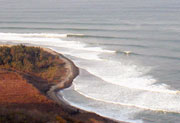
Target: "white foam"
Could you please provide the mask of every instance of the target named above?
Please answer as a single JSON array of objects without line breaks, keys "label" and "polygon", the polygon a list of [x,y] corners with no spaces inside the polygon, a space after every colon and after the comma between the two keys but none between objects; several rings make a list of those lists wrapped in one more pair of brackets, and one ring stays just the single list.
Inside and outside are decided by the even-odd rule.
[{"label": "white foam", "polygon": [[90,73],[95,76],[99,78],[99,80],[94,79],[89,75],[85,75],[81,70],[79,75],[80,79],[74,81],[74,87],[77,92],[91,99],[114,104],[133,107],[149,110],[156,111],[173,112],[180,113],[180,106],[179,101],[180,103],[179,90],[171,90],[169,86],[165,84],[161,84],[157,85],[156,83],[156,79],[146,73],[151,69],[147,67],[138,66],[128,63],[124,63],[112,61],[106,61],[102,59],[98,61],[88,60],[89,61],[83,60],[75,60],[76,65],[81,68],[86,69]]},{"label": "white foam", "polygon": [[97,76],[107,82],[110,83],[125,87],[133,89],[145,90],[147,91],[163,93],[170,93],[175,94],[180,92],[177,90],[170,90],[168,85],[164,84],[156,84],[156,79],[155,79],[151,76],[146,74],[150,71],[150,68],[146,67],[138,66],[131,63],[124,63],[107,60],[101,60],[97,61],[87,61],[87,63],[85,64],[81,64],[78,66],[85,69],[92,74]]},{"label": "white foam", "polygon": [[[63,99],[67,102],[76,107],[79,107],[80,109],[84,109],[84,110],[92,112],[96,112],[98,114],[102,116],[108,117],[114,119],[116,119],[116,121],[123,121],[131,123],[142,123],[142,120],[139,120],[135,119],[131,120],[130,121],[129,116],[134,114],[140,111],[141,110],[134,110],[133,108],[129,109],[123,107],[118,105],[118,106],[111,104],[102,102],[102,101],[94,99],[92,102],[92,98],[90,98],[87,96],[80,93],[76,91],[73,90],[74,86],[71,86],[71,87],[64,90],[60,92],[59,92],[62,96],[63,94]],[[111,108],[107,108],[109,107],[110,104],[111,106]],[[69,94],[70,96],[66,95]],[[97,105],[98,107],[98,108],[96,107]],[[74,95],[75,92],[75,97]],[[79,99],[80,96],[80,101]],[[75,99],[76,101],[73,100]],[[82,100],[84,101],[81,101]]]},{"label": "white foam", "polygon": [[83,42],[73,41],[63,41],[63,40],[59,38],[62,38],[67,37],[68,34],[56,34],[40,33],[34,33],[28,34],[30,33],[25,34],[11,33],[0,33],[0,40],[11,41],[18,41],[20,43],[30,43],[43,45],[56,46],[69,48],[71,49],[82,50],[94,52],[103,53],[115,53],[115,51],[105,50],[99,47],[86,47],[86,44],[82,43]]},{"label": "white foam", "polygon": [[93,76],[90,74],[85,73],[80,68],[80,74],[76,80],[75,78],[74,85],[74,89],[79,93],[88,98],[99,101],[107,103],[111,103],[109,105],[113,104],[131,107],[141,108],[142,109],[156,111],[171,112],[180,113],[180,94],[171,93],[167,92],[161,92],[153,91],[138,89],[134,89],[121,86],[117,86],[113,84],[108,83],[100,78]]},{"label": "white foam", "polygon": [[38,37],[53,38],[63,38],[67,37],[68,34],[60,34],[46,33],[20,33],[22,34],[18,33],[0,33],[1,36],[16,36],[31,37]]},{"label": "white foam", "polygon": [[55,49],[48,47],[49,48],[57,52],[59,52],[67,55],[71,55],[74,54],[72,55],[78,58],[89,60],[95,60],[97,61],[102,60],[97,56],[101,53],[97,52],[93,52],[93,53],[89,51],[76,50],[70,49],[64,49],[64,50],[61,48],[57,50],[58,49]]},{"label": "white foam", "polygon": [[[106,93],[104,93],[105,95],[99,94],[98,96],[98,94],[100,90],[102,91],[102,89],[100,89],[98,88],[99,91],[97,92],[89,93],[91,92],[84,92],[80,89],[77,88],[80,88],[75,85],[77,84],[74,84],[75,88],[76,91],[82,95],[88,98],[99,101],[107,103],[109,103],[109,105],[114,104],[131,107],[139,108],[147,110],[158,111],[163,112],[180,113],[180,109],[176,107],[178,107],[180,106],[179,102],[180,100],[179,95],[169,95],[165,94],[165,95],[160,94],[156,94],[152,93],[142,92],[142,95],[138,95],[138,97],[134,94],[133,98],[132,98],[128,100],[121,95],[123,93],[127,94],[126,95],[126,96],[130,95],[128,91],[113,91],[108,90],[109,92],[108,98],[102,98],[106,95],[107,97]],[[118,96],[112,93],[117,93],[120,95]],[[117,100],[116,98],[121,98],[121,100]],[[111,98],[109,98],[109,97],[113,97],[113,99]],[[95,91],[94,88],[93,91]],[[93,94],[96,93],[95,95]],[[108,89],[107,87],[106,89]],[[122,101],[123,100],[125,101]]]}]

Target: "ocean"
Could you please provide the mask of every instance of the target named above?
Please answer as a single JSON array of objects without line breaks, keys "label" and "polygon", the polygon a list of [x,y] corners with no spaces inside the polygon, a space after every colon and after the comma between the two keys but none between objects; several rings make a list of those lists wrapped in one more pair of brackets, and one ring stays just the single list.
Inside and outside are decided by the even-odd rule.
[{"label": "ocean", "polygon": [[72,86],[60,92],[65,100],[72,105],[88,111],[94,112],[100,115],[120,121],[125,121],[135,123],[180,123],[180,31],[180,0],[0,0],[0,44],[22,44],[47,47],[63,54],[74,62],[80,68],[80,75],[74,81]]}]

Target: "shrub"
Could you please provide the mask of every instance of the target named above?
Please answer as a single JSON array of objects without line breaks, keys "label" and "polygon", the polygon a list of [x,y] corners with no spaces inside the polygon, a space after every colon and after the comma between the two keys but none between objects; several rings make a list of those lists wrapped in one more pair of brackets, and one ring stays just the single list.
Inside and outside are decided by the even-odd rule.
[{"label": "shrub", "polygon": [[[44,79],[45,79],[49,81],[53,81],[55,77],[57,78],[58,69],[63,67],[63,64],[65,63],[60,62],[60,61],[59,57],[51,54],[45,51],[38,47],[27,47],[23,45],[16,45],[18,46],[6,47],[0,47],[0,68],[13,69],[24,72],[33,74],[35,73],[37,74]],[[62,67],[59,67],[60,66]]]}]

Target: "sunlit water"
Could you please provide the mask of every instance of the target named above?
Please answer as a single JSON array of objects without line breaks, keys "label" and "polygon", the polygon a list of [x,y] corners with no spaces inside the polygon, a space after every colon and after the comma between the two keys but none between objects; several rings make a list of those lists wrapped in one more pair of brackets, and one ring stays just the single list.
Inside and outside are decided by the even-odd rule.
[{"label": "sunlit water", "polygon": [[[74,62],[80,69],[80,75],[74,81],[72,87],[60,92],[66,101],[73,105],[86,110],[95,112],[101,115],[121,121],[152,123],[179,123],[180,119],[180,58],[180,1],[176,0],[132,0],[90,0],[92,1],[82,0],[30,0],[27,1],[17,0],[10,1],[6,0],[0,0],[0,44],[20,44],[20,43],[47,47],[63,54]],[[130,54],[125,53],[130,52]]]}]

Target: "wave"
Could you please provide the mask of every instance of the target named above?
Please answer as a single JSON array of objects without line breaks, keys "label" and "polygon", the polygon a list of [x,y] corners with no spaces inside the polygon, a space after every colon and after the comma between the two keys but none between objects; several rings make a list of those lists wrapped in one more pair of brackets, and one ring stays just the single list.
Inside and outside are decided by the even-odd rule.
[{"label": "wave", "polygon": [[[120,61],[116,61],[100,59],[99,61],[90,61],[90,64],[88,61],[84,61],[85,65],[81,65],[80,63],[80,67],[85,69],[90,73],[96,76],[109,83],[128,88],[133,89],[148,91],[152,92],[165,93],[175,94],[179,93],[179,90],[171,90],[169,86],[165,84],[156,84],[157,80],[151,76],[146,74],[152,69],[149,67],[145,67],[131,63],[124,63]],[[93,64],[93,68],[92,66]]]},{"label": "wave", "polygon": [[65,34],[51,33],[0,33],[1,36],[14,36],[29,37],[38,37],[53,38],[59,38],[74,37],[83,37],[86,35],[82,34],[77,34],[69,33]]},{"label": "wave", "polygon": [[0,33],[0,36],[13,36],[28,37],[38,37],[53,38],[60,38],[67,37],[67,34],[60,34],[46,33]]},{"label": "wave", "polygon": [[[133,107],[148,110],[163,112],[180,113],[179,103],[180,99],[180,93],[175,93],[161,92],[145,90],[141,90],[124,87],[123,87],[108,83],[94,74],[88,72],[86,68],[85,70],[80,69],[80,75],[74,80],[73,85],[74,90],[82,95],[91,99],[107,103],[111,103],[108,105],[114,104],[124,106]],[[80,67],[84,68],[82,65]],[[76,65],[80,66],[79,64]],[[104,70],[106,69],[101,68]],[[175,91],[178,92],[180,91]]]},{"label": "wave", "polygon": [[70,33],[66,35],[68,36],[66,37],[84,37],[86,35],[82,34],[74,34]]},{"label": "wave", "polygon": [[176,60],[179,61],[180,59],[180,57],[167,56],[163,55],[157,55],[159,54],[155,55],[150,55],[141,53],[137,53],[132,51],[127,51],[117,50],[116,53],[119,54],[123,54],[129,56],[127,55],[132,55],[146,57],[151,58],[149,57],[153,58],[164,59],[172,60]]},{"label": "wave", "polygon": [[38,37],[53,38],[57,38],[72,37],[82,37],[86,36],[83,34],[77,34],[69,33],[65,34],[51,33],[0,33],[1,36],[14,36],[29,37]]},{"label": "wave", "polygon": [[[111,25],[118,26],[116,25],[118,24],[110,23],[93,23],[79,22],[54,22],[50,21],[52,22],[47,21],[49,22],[43,21],[12,21],[6,20],[8,21],[0,21],[0,23],[11,23],[9,24],[14,23],[19,23],[23,24],[21,23],[29,24],[33,24],[31,23],[36,24],[36,23],[39,24],[65,24],[70,25],[68,24],[73,25],[73,24],[76,25],[109,25],[113,26]],[[125,25],[123,23],[121,24],[120,22],[118,25]],[[128,23],[127,25],[129,25]]]},{"label": "wave", "polygon": [[[75,49],[82,50],[84,50],[105,53],[121,53],[126,54],[137,55],[136,53],[129,51],[131,52],[125,51],[117,51],[109,50],[105,50],[99,47],[86,47],[86,44],[82,43],[83,42],[73,41],[64,41],[60,40],[61,38],[76,37],[88,37],[88,35],[81,34],[69,33],[65,34],[51,33],[0,33],[0,40],[19,41],[48,41],[52,42],[51,46],[53,43],[53,41],[58,43],[64,47]],[[32,43],[30,42],[25,42],[28,43]],[[47,39],[50,38],[52,39]],[[84,58],[87,56],[83,57]],[[116,45],[118,45],[117,43]]]},{"label": "wave", "polygon": [[159,58],[164,59],[177,60],[179,61],[180,59],[180,57],[167,56],[161,55],[148,55],[151,57]]},{"label": "wave", "polygon": [[[54,27],[21,27],[17,26],[19,27],[1,27],[0,29],[3,30],[13,30],[32,31],[60,31],[79,32],[96,32],[101,33],[103,32],[107,34],[109,33],[111,34],[113,32],[118,35],[116,36],[115,34],[114,36],[110,35],[106,35],[87,34],[82,36],[78,35],[71,35],[70,33],[69,37],[89,38],[106,39],[118,39],[131,40],[140,41],[153,40],[164,41],[168,42],[170,41],[165,38],[159,38],[147,37],[149,38],[142,36],[134,36],[134,33],[143,33],[154,32],[154,30],[152,29],[138,29],[134,28],[124,29],[111,29],[109,28],[99,29],[95,27],[96,28],[85,28],[73,27],[75,28],[69,27],[60,27],[62,28]],[[129,35],[127,36],[117,36],[119,35],[118,33],[126,33]],[[156,33],[157,31],[161,31],[163,32],[167,30],[157,30],[156,28]],[[175,41],[176,40],[172,40],[173,42],[178,42],[179,41],[178,39]],[[175,32],[179,31],[178,30],[174,30],[174,31]],[[169,31],[173,31],[173,30],[169,29]],[[129,33],[133,33],[133,36],[132,34]],[[131,38],[130,36],[131,35]]]},{"label": "wave", "polygon": [[41,44],[45,44],[51,46],[57,46],[64,47],[72,49],[81,50],[92,52],[103,53],[115,53],[115,51],[102,49],[101,47],[87,47],[85,43],[80,42],[76,41],[63,41],[62,38],[67,38],[69,36],[83,36],[83,34],[62,34],[44,33],[0,33],[0,40],[9,41],[18,41],[20,43],[30,43]]},{"label": "wave", "polygon": [[86,95],[88,94],[82,93],[82,92],[75,89],[75,91],[87,98],[92,99],[94,100],[103,102],[108,103],[119,105],[131,107],[139,108],[147,110],[155,111],[158,112],[156,111],[160,112],[175,113],[180,113],[180,110],[176,111],[163,109],[153,108],[146,106],[139,105],[127,103],[123,103],[119,102],[109,101],[101,99],[95,98],[91,96]]},{"label": "wave", "polygon": [[1,29],[5,29],[18,30],[16,29],[21,30],[60,30],[75,31],[85,31],[89,32],[93,31],[94,33],[94,31],[103,32],[135,32],[133,31],[139,32],[137,31],[143,32],[141,31],[146,32],[144,31],[148,32],[148,31],[152,32],[154,30],[145,30],[129,29],[124,30],[122,29],[106,29],[90,28],[67,28],[69,27],[64,28],[50,27],[18,27],[20,26],[16,27],[9,27],[5,26],[7,27],[1,27]]},{"label": "wave", "polygon": [[[132,114],[139,111],[135,110],[138,108],[128,108],[128,111],[124,106],[102,102],[103,101],[94,100],[91,98],[87,98],[89,97],[84,96],[73,89],[73,84],[70,88],[62,90],[63,91],[57,92],[62,95],[63,99],[69,104],[71,105],[79,108],[90,112],[94,112],[99,115],[105,117],[109,117],[107,118],[113,119],[118,122],[123,121],[129,123],[142,123],[142,120],[138,119],[139,120],[131,119],[130,119],[128,115],[134,115]],[[139,109],[137,110],[141,110],[143,109]],[[98,107],[98,108],[96,107],[97,105]],[[112,108],[107,108],[110,107]],[[122,107],[121,109],[119,108]],[[75,98],[75,102],[74,100]]]},{"label": "wave", "polygon": [[61,24],[65,25],[63,24],[72,25],[104,25],[102,26],[106,25],[115,26],[119,25],[132,26],[151,26],[149,27],[156,26],[180,26],[180,24],[178,23],[166,23],[168,22],[164,23],[160,23],[144,22],[146,23],[142,22],[141,23],[135,22],[129,22],[125,21],[127,22],[113,23],[107,23],[109,22],[104,23],[100,22],[102,23],[94,22],[77,22],[79,21],[75,22],[74,21],[72,22],[67,22],[61,21],[63,22],[49,21],[12,21],[7,20],[3,21],[0,21],[0,23],[1,23],[5,24],[3,23],[12,24],[10,23],[14,24],[15,23],[20,24],[18,23],[23,24],[21,23],[26,24]]},{"label": "wave", "polygon": [[49,38],[47,37],[52,38],[56,38],[71,37],[96,37],[99,38],[97,37],[102,38],[112,38],[114,37],[103,36],[99,36],[89,35],[81,34],[69,33],[65,34],[51,33],[0,33],[1,36],[16,36],[31,37],[44,37]]},{"label": "wave", "polygon": [[[135,37],[131,36],[133,37],[126,36],[128,37],[124,36],[126,37],[116,36],[112,36],[96,35],[81,34],[71,33],[62,34],[54,33],[20,33],[22,34],[18,33],[0,33],[2,35],[9,35],[16,36],[37,37],[55,38],[72,38],[70,37],[75,38],[86,38],[99,39],[108,40],[106,39],[122,40],[126,40],[139,41],[137,42],[142,41],[146,41],[155,40],[163,42],[169,42],[169,40],[161,39],[146,38],[140,37]],[[179,43],[179,40],[172,40],[171,43],[173,42],[175,43]],[[26,29],[29,30],[29,28]],[[50,29],[48,28],[47,28],[48,30]]]}]

